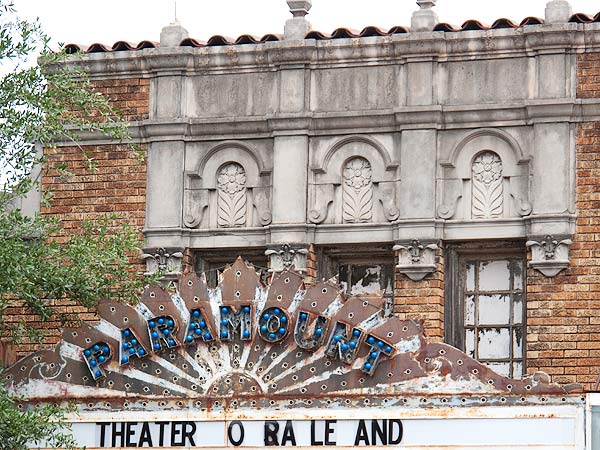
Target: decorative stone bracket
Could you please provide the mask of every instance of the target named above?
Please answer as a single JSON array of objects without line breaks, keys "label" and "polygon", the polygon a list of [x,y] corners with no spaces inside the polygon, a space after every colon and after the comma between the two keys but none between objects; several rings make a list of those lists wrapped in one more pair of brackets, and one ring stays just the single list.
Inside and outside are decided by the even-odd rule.
[{"label": "decorative stone bracket", "polygon": [[145,275],[152,275],[158,273],[162,273],[169,278],[180,276],[183,257],[183,253],[181,249],[157,248],[144,249],[144,250],[141,256],[146,262],[146,271]]},{"label": "decorative stone bracket", "polygon": [[551,235],[547,235],[543,240],[538,241],[534,240],[530,240],[526,242],[526,246],[532,248],[532,259],[528,265],[537,270],[547,277],[554,277],[561,271],[569,267],[569,247],[572,243],[571,239],[564,239],[560,240]]},{"label": "decorative stone bracket", "polygon": [[396,267],[399,271],[407,276],[414,281],[419,281],[429,274],[435,272],[436,268],[436,254],[438,247],[436,243],[424,244],[415,239],[404,245],[395,245],[393,248],[394,251],[398,251],[398,263]]},{"label": "decorative stone bracket", "polygon": [[333,203],[334,192],[334,188],[333,184],[326,184],[324,185],[317,185],[315,188],[315,193],[313,205],[313,209],[309,210],[308,216],[311,223],[320,224],[325,221],[327,217],[329,205]]},{"label": "decorative stone bracket", "polygon": [[266,250],[265,255],[270,257],[270,272],[279,272],[290,269],[293,265],[296,271],[304,273],[307,271],[306,263],[307,257],[305,256],[309,253],[307,248],[301,245],[292,245],[285,243]]}]

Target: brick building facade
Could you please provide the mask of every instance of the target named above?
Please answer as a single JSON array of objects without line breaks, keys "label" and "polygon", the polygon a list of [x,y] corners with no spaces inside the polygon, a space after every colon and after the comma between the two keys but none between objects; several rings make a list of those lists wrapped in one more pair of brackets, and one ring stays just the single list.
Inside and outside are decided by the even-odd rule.
[{"label": "brick building facade", "polygon": [[[16,350],[21,360],[3,373],[2,381],[23,400],[24,409],[40,403],[76,403],[77,414],[68,417],[78,443],[89,448],[272,446],[405,446],[409,448],[594,448],[599,439],[600,273],[600,15],[573,14],[568,0],[553,0],[547,3],[544,20],[529,16],[519,24],[500,18],[489,28],[472,19],[457,28],[438,20],[431,1],[419,0],[410,28],[313,31],[306,19],[311,1],[287,0],[294,17],[286,23],[284,35],[241,36],[234,41],[216,35],[204,43],[191,38],[178,22],[163,29],[160,43],[68,46],[68,51],[84,50],[70,61],[88,71],[92,84],[122,110],[145,157],[140,163],[129,147],[95,135],[82,135],[81,146],[99,165],[95,173],[85,169],[81,150],[64,141],[48,154],[41,189],[54,193],[52,203],[39,212],[62,223],[64,240],[86,220],[114,214],[114,226],[125,223],[140,231],[141,257],[132,254],[132,267],[138,274],[159,272],[172,282],[169,289],[147,285],[137,306],[100,300],[97,314],[62,301],[55,310],[85,319],[60,331],[58,321],[45,324],[44,337],[52,350],[33,351],[28,342]],[[58,163],[69,163],[69,178],[52,169]],[[22,207],[34,211],[39,203],[33,194]]]},{"label": "brick building facade", "polygon": [[[48,154],[48,166],[66,161],[74,175],[66,180],[50,169],[42,178],[42,188],[53,190],[53,203],[40,212],[59,219],[67,234],[85,220],[115,212],[117,222],[128,223],[141,231],[147,255],[162,249],[189,254],[196,271],[213,271],[240,254],[258,266],[277,270],[291,263],[314,280],[337,275],[349,294],[384,290],[400,319],[422,319],[431,339],[456,345],[505,374],[517,377],[543,370],[559,383],[580,383],[592,390],[599,375],[600,347],[600,212],[600,36],[599,17],[566,14],[563,2],[549,2],[546,20],[527,18],[520,26],[501,19],[490,30],[471,20],[458,29],[438,23],[431,9],[424,9],[414,16],[412,30],[367,28],[359,35],[341,28],[329,35],[308,31],[304,15],[293,18],[286,28],[286,39],[267,34],[259,43],[244,35],[234,43],[215,36],[205,44],[189,38],[178,24],[165,28],[158,49],[144,42],[136,49],[119,42],[111,49],[96,45],[76,59],[86,67],[98,91],[109,96],[131,122],[132,133],[147,157],[141,165],[127,147],[86,136],[82,143],[99,165],[96,174],[85,171],[80,150],[63,144]],[[58,336],[53,323],[47,336],[50,343]],[[486,269],[494,271],[489,286],[484,284]],[[171,268],[181,271],[181,259],[174,258]],[[30,345],[17,350],[21,356],[32,350]]]}]

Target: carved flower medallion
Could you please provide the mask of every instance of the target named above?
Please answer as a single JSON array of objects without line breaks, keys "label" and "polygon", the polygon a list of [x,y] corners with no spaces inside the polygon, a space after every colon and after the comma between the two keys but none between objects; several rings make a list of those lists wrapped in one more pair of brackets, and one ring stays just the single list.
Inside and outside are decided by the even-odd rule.
[{"label": "carved flower medallion", "polygon": [[236,163],[232,163],[225,166],[220,170],[217,181],[218,183],[218,189],[229,194],[233,194],[240,191],[245,188],[246,182],[246,175],[243,167]]},{"label": "carved flower medallion", "polygon": [[357,191],[366,186],[370,185],[372,177],[372,172],[370,164],[366,159],[358,157],[348,161],[343,172],[344,183],[348,186],[352,187]]},{"label": "carved flower medallion", "polygon": [[486,152],[479,155],[473,162],[473,178],[487,185],[491,184],[494,181],[499,179],[502,175],[502,163],[500,158],[497,154],[490,152]]}]

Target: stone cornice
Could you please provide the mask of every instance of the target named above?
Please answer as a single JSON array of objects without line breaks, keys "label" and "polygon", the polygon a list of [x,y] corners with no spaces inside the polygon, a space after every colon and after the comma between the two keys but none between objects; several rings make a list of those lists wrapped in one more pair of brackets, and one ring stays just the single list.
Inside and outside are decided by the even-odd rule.
[{"label": "stone cornice", "polygon": [[[130,134],[135,142],[218,140],[233,138],[268,138],[280,135],[306,135],[315,136],[345,133],[365,133],[396,132],[415,129],[434,129],[441,130],[485,127],[524,126],[539,123],[555,123],[559,122],[576,123],[600,120],[600,99],[553,99],[549,100],[532,100],[518,103],[404,107],[388,110],[316,113],[312,112],[290,115],[282,114],[268,116],[231,117],[204,119],[187,119],[149,120],[131,123]],[[103,136],[91,133],[81,133],[80,145],[96,145],[114,143]],[[68,146],[73,145],[70,141],[56,144]]]},{"label": "stone cornice", "polygon": [[319,245],[367,242],[395,242],[417,238],[424,241],[449,240],[506,239],[524,239],[531,236],[537,236],[544,232],[559,235],[572,235],[574,231],[576,216],[572,214],[539,215],[523,218],[509,218],[478,220],[445,220],[433,218],[413,219],[401,219],[393,223],[337,224],[275,224],[263,227],[202,229],[172,228],[147,228],[142,231],[150,248],[158,241],[166,246],[175,246],[200,248],[215,247],[264,246],[281,241],[282,236],[292,236],[299,242],[312,242]]},{"label": "stone cornice", "polygon": [[576,53],[600,51],[600,23],[584,24],[568,23],[563,24],[524,26],[516,29],[504,29],[450,33],[438,32],[421,32],[379,37],[371,37],[317,41],[311,40],[268,42],[259,44],[194,48],[190,47],[176,47],[87,54],[70,58],[68,63],[82,67],[94,78],[151,77],[165,75],[198,75],[222,72],[231,73],[310,68],[314,69],[376,64],[399,64],[426,61],[441,62],[491,58],[529,57],[544,54]]}]

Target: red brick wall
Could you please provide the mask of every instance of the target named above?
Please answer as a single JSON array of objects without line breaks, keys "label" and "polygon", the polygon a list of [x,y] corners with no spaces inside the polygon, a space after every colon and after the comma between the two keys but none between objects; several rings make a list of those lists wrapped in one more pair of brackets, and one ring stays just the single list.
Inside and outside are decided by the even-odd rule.
[{"label": "red brick wall", "polygon": [[396,272],[394,290],[394,311],[402,320],[424,320],[425,331],[432,342],[443,342],[444,338],[444,263],[443,252],[440,245],[438,251],[437,270],[420,281],[413,281],[403,274]]},{"label": "red brick wall", "polygon": [[[139,161],[134,151],[126,145],[104,145],[102,146],[86,146],[85,151],[99,164],[95,170],[88,170],[82,150],[76,147],[61,147],[47,152],[48,167],[54,167],[60,163],[66,163],[72,175],[64,177],[55,169],[46,170],[42,179],[43,190],[52,194],[52,200],[49,207],[42,207],[42,215],[59,218],[65,233],[59,238],[68,237],[71,231],[79,229],[82,221],[103,218],[107,213],[116,215],[115,226],[122,222],[130,224],[134,228],[142,229],[145,215],[145,185],[146,169],[145,164]],[[145,153],[145,146],[140,150]]]},{"label": "red brick wall", "polygon": [[[90,145],[80,148],[75,146],[46,149],[47,164],[42,177],[42,190],[51,194],[50,206],[41,208],[42,215],[59,219],[64,231],[53,238],[59,240],[65,240],[80,228],[82,221],[100,219],[109,214],[115,214],[115,220],[111,222],[116,228],[125,222],[141,232],[145,218],[145,193],[146,165],[127,144],[119,145]],[[131,121],[142,120],[148,118],[149,100],[149,81],[144,79],[94,81],[94,85],[98,91],[108,96],[112,104],[120,110],[126,120]],[[26,317],[27,324],[39,329],[44,347],[57,343],[60,334],[61,318],[78,318],[92,321],[96,319],[93,313],[66,300],[55,302],[56,317],[52,320],[42,324],[38,318],[22,308],[11,308],[7,311],[6,320],[16,322]],[[19,358],[37,349],[36,343],[27,339],[13,350]],[[140,260],[136,255],[132,257],[132,271],[144,270]],[[94,171],[86,167],[84,152],[98,164]],[[57,164],[66,163],[67,171],[73,175],[65,175],[56,170]],[[145,154],[146,147],[142,146],[138,153]]]},{"label": "red brick wall", "polygon": [[130,121],[140,121],[148,118],[149,108],[149,91],[150,83],[148,79],[109,79],[107,80],[97,80],[92,83],[96,91],[106,96],[114,107],[120,110],[125,120]]},{"label": "red brick wall", "polygon": [[[600,287],[600,123],[583,123],[578,126],[576,146],[576,184],[577,232],[573,243],[570,247],[571,267],[553,278],[547,278],[533,269],[528,269],[528,341],[527,345],[528,373],[542,370],[552,375],[553,381],[564,383],[574,382],[583,383],[586,389],[592,389],[600,373]],[[600,97],[600,53],[578,55],[578,98]]]},{"label": "red brick wall", "polygon": [[307,277],[306,282],[307,284],[316,281],[317,275],[317,258],[315,250],[314,244],[310,244],[308,249],[308,253],[306,256],[306,267],[307,271],[306,273]]}]

